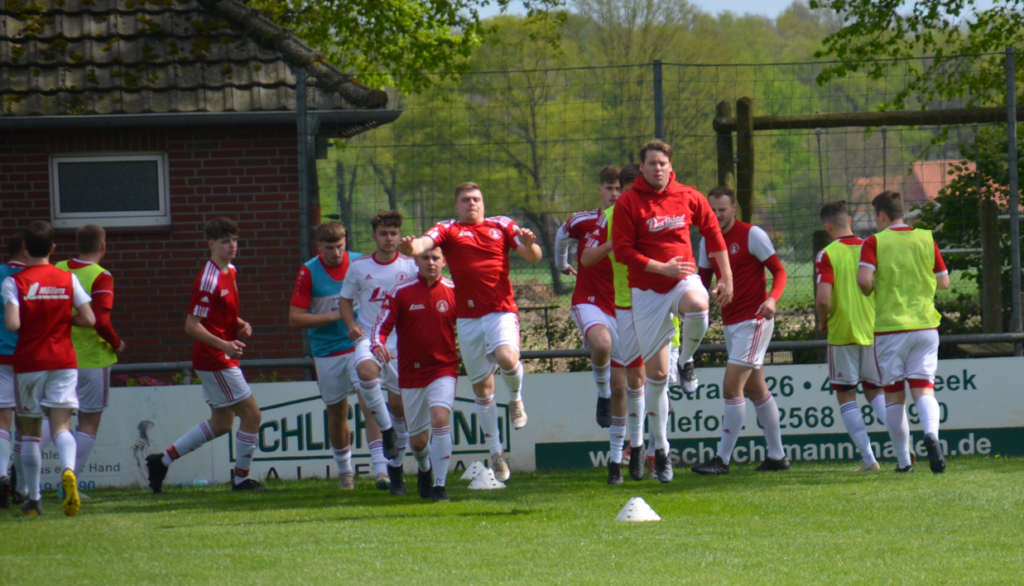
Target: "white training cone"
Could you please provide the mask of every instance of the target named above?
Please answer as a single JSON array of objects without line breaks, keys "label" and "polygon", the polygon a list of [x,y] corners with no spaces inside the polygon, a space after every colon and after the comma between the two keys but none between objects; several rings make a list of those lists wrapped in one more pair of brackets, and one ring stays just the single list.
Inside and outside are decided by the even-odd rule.
[{"label": "white training cone", "polygon": [[461,477],[461,480],[472,480],[478,476],[482,471],[486,469],[483,463],[479,461],[474,461],[467,469]]},{"label": "white training cone", "polygon": [[645,501],[639,497],[633,497],[627,503],[617,516],[616,521],[640,522],[651,521],[660,521],[661,519]]},{"label": "white training cone", "polygon": [[470,489],[486,490],[503,489],[507,486],[495,478],[493,471],[489,468],[485,468],[485,470],[475,477],[468,487]]}]

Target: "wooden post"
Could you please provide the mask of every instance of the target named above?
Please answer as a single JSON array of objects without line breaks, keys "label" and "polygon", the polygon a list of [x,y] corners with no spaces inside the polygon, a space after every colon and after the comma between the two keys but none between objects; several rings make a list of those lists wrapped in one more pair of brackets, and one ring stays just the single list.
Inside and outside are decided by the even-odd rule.
[{"label": "wooden post", "polygon": [[[716,145],[717,149],[717,186],[727,186],[734,182],[735,176],[732,131],[727,132],[719,131],[717,135]],[[716,119],[722,119],[730,117],[732,113],[730,104],[725,101],[721,101],[716,106]]]},{"label": "wooden post", "polygon": [[737,114],[736,118],[737,134],[737,157],[738,155],[736,182],[737,187],[736,192],[737,201],[740,207],[742,221],[750,223],[752,216],[752,203],[755,165],[754,164],[753,118],[752,100],[747,97],[737,100]]},{"label": "wooden post", "polygon": [[999,211],[997,202],[990,198],[984,198],[980,204],[981,224],[982,264],[982,287],[981,296],[983,333],[1002,333],[1002,284],[1001,280],[1002,262],[1000,251],[1000,234],[998,218]]}]

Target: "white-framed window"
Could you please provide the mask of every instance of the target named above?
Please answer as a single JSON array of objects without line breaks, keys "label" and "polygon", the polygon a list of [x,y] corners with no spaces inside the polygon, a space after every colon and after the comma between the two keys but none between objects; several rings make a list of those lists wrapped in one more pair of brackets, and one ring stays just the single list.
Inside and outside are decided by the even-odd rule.
[{"label": "white-framed window", "polygon": [[106,154],[99,155],[57,154],[50,156],[51,220],[55,228],[77,228],[91,223],[110,228],[150,228],[170,225],[169,184],[167,157],[165,153],[138,153]]}]

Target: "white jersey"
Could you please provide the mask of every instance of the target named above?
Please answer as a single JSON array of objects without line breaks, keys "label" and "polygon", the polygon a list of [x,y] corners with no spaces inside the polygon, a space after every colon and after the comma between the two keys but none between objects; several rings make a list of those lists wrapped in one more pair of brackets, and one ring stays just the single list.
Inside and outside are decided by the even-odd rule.
[{"label": "white jersey", "polygon": [[[342,285],[341,296],[354,301],[354,305],[358,310],[358,324],[368,336],[375,324],[386,294],[396,283],[414,276],[419,272],[414,259],[399,253],[391,263],[383,264],[376,261],[373,254],[362,256],[351,263]],[[387,342],[388,348],[395,348],[397,338],[393,331]]]}]

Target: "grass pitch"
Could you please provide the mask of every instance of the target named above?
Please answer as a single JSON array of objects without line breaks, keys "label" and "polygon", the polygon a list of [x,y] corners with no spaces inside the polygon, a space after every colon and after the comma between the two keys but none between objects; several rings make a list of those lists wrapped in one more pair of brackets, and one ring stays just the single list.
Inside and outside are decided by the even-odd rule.
[{"label": "grass pitch", "polygon": [[[798,464],[788,473],[756,473],[752,467],[735,467],[728,477],[700,477],[679,469],[671,485],[646,480],[609,488],[603,470],[515,475],[502,491],[469,491],[455,473],[449,482],[450,504],[432,504],[415,496],[415,477],[408,477],[410,496],[397,499],[375,489],[369,480],[358,480],[356,492],[342,493],[333,481],[272,482],[267,493],[232,493],[225,487],[168,490],[163,496],[137,490],[95,490],[76,518],[64,518],[53,493],[45,495],[43,518],[20,518],[13,509],[0,513],[0,557],[6,584],[324,583],[328,580],[355,580],[364,584],[422,583],[698,584],[729,583],[1020,583],[1024,568],[1024,459],[951,458],[947,475],[932,475],[923,461],[914,475],[896,475],[889,471],[867,475],[852,473],[853,464]],[[664,520],[652,523],[614,523],[615,515],[631,496],[642,496]]]}]

